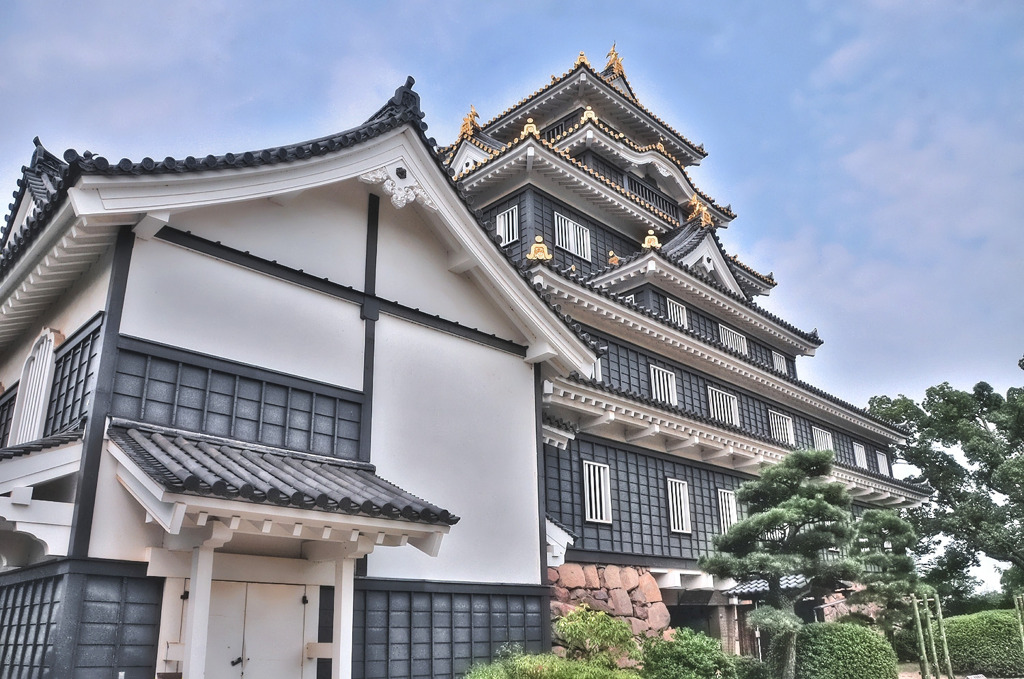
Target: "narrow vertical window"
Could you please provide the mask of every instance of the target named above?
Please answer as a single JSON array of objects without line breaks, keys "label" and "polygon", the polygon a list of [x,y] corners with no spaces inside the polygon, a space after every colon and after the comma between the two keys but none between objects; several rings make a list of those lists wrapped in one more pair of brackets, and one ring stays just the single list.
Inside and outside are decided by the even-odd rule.
[{"label": "narrow vertical window", "polygon": [[675,372],[667,370],[650,364],[651,390],[651,395],[653,399],[668,403],[674,406],[678,405]]},{"label": "narrow vertical window", "polygon": [[588,228],[556,212],[554,216],[555,228],[555,246],[588,261],[591,259],[590,232]]},{"label": "narrow vertical window", "polygon": [[769,418],[772,438],[778,441],[791,445],[795,444],[795,438],[793,422],[792,418],[776,411],[769,410]]},{"label": "narrow vertical window", "polygon": [[667,480],[668,486],[669,521],[671,532],[686,533],[691,533],[689,501],[688,496],[688,484],[684,481],[671,478]]},{"label": "narrow vertical window", "polygon": [[500,245],[503,247],[519,239],[518,218],[518,207],[513,207],[497,215],[496,220],[496,231],[501,240]]},{"label": "narrow vertical window", "polygon": [[834,450],[834,447],[832,433],[818,427],[812,426],[812,431],[815,449],[820,450]]},{"label": "narrow vertical window", "polygon": [[788,364],[785,356],[777,351],[772,350],[772,354],[773,366],[776,371],[786,374],[788,374]]},{"label": "narrow vertical window", "polygon": [[866,449],[864,445],[854,442],[853,446],[856,466],[863,468],[868,468]]},{"label": "narrow vertical window", "polygon": [[46,416],[46,407],[53,378],[55,357],[54,348],[63,338],[57,333],[47,329],[36,342],[23,368],[18,388],[18,397],[14,410],[9,445],[15,445],[41,438]]},{"label": "narrow vertical window", "polygon": [[739,422],[738,402],[737,397],[714,387],[708,386],[709,406],[711,417],[730,425],[739,426]]},{"label": "narrow vertical window", "polygon": [[600,523],[611,523],[610,470],[608,465],[583,460],[583,476],[585,515],[585,521]]},{"label": "narrow vertical window", "polygon": [[687,315],[686,307],[680,303],[672,299],[667,299],[667,316],[671,322],[681,327],[686,328],[688,327]]},{"label": "narrow vertical window", "polygon": [[738,518],[737,505],[734,491],[719,489],[718,493],[721,533],[725,533],[737,522]]},{"label": "narrow vertical window", "polygon": [[879,473],[880,473],[886,476],[891,476],[891,471],[887,455],[883,452],[878,451],[876,454]]},{"label": "narrow vertical window", "polygon": [[720,336],[722,343],[728,347],[743,354],[748,354],[747,339],[744,335],[724,325],[719,324]]}]

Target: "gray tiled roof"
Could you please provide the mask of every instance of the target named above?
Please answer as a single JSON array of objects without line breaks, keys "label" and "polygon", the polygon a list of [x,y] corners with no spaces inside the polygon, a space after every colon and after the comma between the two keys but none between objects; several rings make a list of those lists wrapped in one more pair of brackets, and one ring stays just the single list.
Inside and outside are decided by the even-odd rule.
[{"label": "gray tiled roof", "polygon": [[108,437],[137,464],[149,477],[169,491],[189,495],[211,495],[253,503],[271,503],[277,505],[433,524],[455,525],[460,518],[409,493],[376,475],[374,467],[369,464],[267,447],[237,440],[215,437],[114,419],[108,430]]},{"label": "gray tiled roof", "polygon": [[0,461],[10,459],[53,448],[82,439],[84,430],[84,422],[77,424],[71,429],[32,441],[0,449]]}]

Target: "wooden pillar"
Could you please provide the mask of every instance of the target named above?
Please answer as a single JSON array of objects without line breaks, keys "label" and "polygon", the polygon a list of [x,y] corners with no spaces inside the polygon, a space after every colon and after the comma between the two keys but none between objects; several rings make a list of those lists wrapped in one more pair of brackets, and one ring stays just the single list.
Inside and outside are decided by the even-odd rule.
[{"label": "wooden pillar", "polygon": [[335,561],[334,605],[332,657],[332,679],[350,679],[352,672],[353,602],[355,560],[351,558],[340,558]]},{"label": "wooden pillar", "polygon": [[206,670],[205,665],[207,649],[214,551],[214,547],[204,544],[193,549],[190,577],[189,602],[185,636],[185,651],[183,673],[184,679],[205,679]]}]

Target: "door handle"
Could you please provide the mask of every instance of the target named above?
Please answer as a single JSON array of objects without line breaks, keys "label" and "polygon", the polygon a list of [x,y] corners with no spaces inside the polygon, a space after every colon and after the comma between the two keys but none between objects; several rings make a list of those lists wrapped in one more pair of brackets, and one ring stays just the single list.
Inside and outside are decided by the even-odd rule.
[{"label": "door handle", "polygon": [[239,657],[234,660],[229,662],[231,666],[236,666],[242,663],[242,657]]}]

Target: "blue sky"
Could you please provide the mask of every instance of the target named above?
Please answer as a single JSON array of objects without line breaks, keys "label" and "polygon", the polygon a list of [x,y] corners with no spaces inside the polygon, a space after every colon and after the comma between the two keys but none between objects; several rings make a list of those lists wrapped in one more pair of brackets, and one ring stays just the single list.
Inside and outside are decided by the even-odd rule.
[{"label": "blue sky", "polygon": [[699,186],[740,215],[721,236],[728,250],[781,283],[764,305],[805,329],[817,327],[826,344],[799,365],[802,377],[860,406],[873,394],[922,396],[925,387],[947,380],[964,389],[983,379],[1001,390],[1024,383],[1017,361],[1024,351],[1024,3],[1013,1],[874,0],[773,3],[743,0],[728,3],[476,2],[32,2],[0,2],[0,189],[8,195],[31,154],[34,135],[59,156],[68,147],[100,153],[110,159],[196,155],[250,150],[313,138],[354,126],[370,115],[410,73],[416,78],[431,135],[450,143],[471,103],[486,120],[570,68],[580,49],[599,67],[614,40],[639,99],[689,138],[706,146],[710,156],[691,173]]}]

